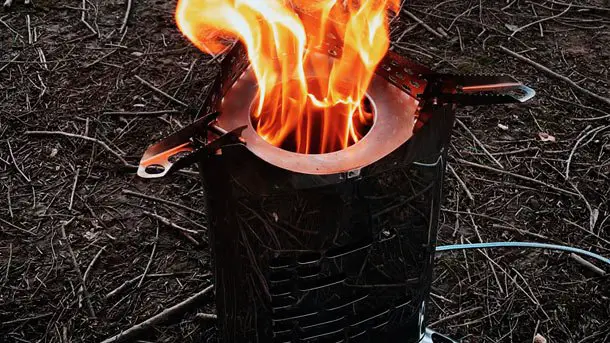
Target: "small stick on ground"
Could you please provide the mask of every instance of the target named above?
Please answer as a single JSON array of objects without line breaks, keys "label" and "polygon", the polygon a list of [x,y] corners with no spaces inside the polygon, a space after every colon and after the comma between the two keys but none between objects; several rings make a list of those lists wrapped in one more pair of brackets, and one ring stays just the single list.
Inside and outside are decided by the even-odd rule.
[{"label": "small stick on ground", "polygon": [[605,276],[606,272],[600,268],[576,254],[572,253],[571,252],[570,256],[573,260],[582,265],[593,272],[601,276]]},{"label": "small stick on ground", "polygon": [[557,73],[542,65],[520,54],[502,46],[499,46],[501,50],[514,57],[529,64],[539,70],[554,78],[558,79],[567,83],[574,89],[580,92],[598,100],[605,103],[605,104],[610,105],[610,98],[602,96],[582,87],[567,77]]},{"label": "small stick on ground", "polygon": [[203,290],[180,303],[173,306],[150,318],[114,336],[103,341],[102,343],[113,343],[132,338],[143,330],[155,325],[162,323],[170,319],[175,318],[181,315],[194,305],[201,302],[213,288],[213,284]]},{"label": "small stick on ground", "polygon": [[68,208],[68,210],[72,210],[73,205],[73,201],[78,179],[80,168],[77,168],[75,175],[75,176],[71,193],[70,200]]},{"label": "small stick on ground", "polygon": [[492,155],[486,148],[484,145],[474,134],[460,119],[456,118],[456,122],[471,136],[476,143],[490,159],[494,162],[502,169],[504,169],[503,165],[499,162],[499,160]]},{"label": "small stick on ground", "polygon": [[541,185],[545,186],[556,191],[574,196],[579,196],[577,193],[569,191],[535,179],[529,177],[503,170],[498,169],[491,167],[460,159],[455,159],[457,162],[474,167],[491,171],[501,174],[508,175],[519,179],[524,180]]},{"label": "small stick on ground", "polygon": [[556,15],[537,20],[514,30],[510,37],[512,37],[519,32],[525,29],[534,25],[536,25],[546,21],[555,19],[563,15],[569,11],[572,7],[571,3],[567,8],[567,9],[560,13]]},{"label": "small stick on ground", "polygon": [[205,217],[206,215],[205,213],[180,204],[178,203],[159,198],[152,196],[129,190],[123,188],[122,193],[126,195],[129,195],[145,199],[155,201],[162,203],[180,208],[188,211]]},{"label": "small stick on ground", "polygon": [[204,320],[215,320],[217,319],[217,315],[216,314],[202,313],[197,313],[195,316],[196,318]]},{"label": "small stick on ground", "polygon": [[174,110],[161,110],[159,111],[138,111],[134,112],[120,111],[113,111],[103,112],[104,115],[110,115],[131,116],[159,116],[165,114],[173,114],[180,113],[180,111]]},{"label": "small stick on ground", "polygon": [[130,15],[132,7],[132,0],[127,0],[126,3],[126,9],[122,24],[120,29],[120,33],[122,33],[125,31]]},{"label": "small stick on ground", "polygon": [[120,160],[126,167],[132,168],[136,168],[138,167],[129,163],[118,153],[112,149],[105,143],[97,139],[90,137],[77,134],[74,134],[61,131],[26,131],[25,134],[28,135],[58,135],[75,138],[78,138],[93,142],[101,146]]},{"label": "small stick on ground", "polygon": [[469,313],[479,311],[483,309],[482,307],[476,307],[468,309],[446,316],[428,325],[431,326],[429,327],[435,326],[446,321],[456,318]]},{"label": "small stick on ground", "polygon": [[99,258],[102,252],[105,250],[106,246],[102,246],[98,252],[91,261],[89,265],[84,274],[83,278],[83,282],[85,282],[92,268],[96,262]]},{"label": "small stick on ground", "polygon": [[11,159],[17,170],[24,178],[28,183],[31,182],[31,179],[24,174],[23,172],[19,167],[17,162],[14,157],[11,145],[10,146],[10,142],[7,138],[7,142],[6,140],[8,146],[10,157],[11,155]]},{"label": "small stick on ground", "polygon": [[416,16],[412,13],[405,9],[401,11],[421,25],[428,31],[430,32],[439,38],[443,39],[444,37],[442,34],[428,25],[422,20]]},{"label": "small stick on ground", "polygon": [[168,99],[182,106],[187,107],[188,107],[188,105],[182,101],[175,98],[174,97],[158,88],[151,83],[141,78],[141,77],[137,75],[134,77],[144,85],[148,87],[154,91],[162,95]]},{"label": "small stick on ground", "polygon": [[474,202],[474,198],[472,194],[465,183],[459,176],[451,165],[452,164],[447,163],[447,166],[450,171],[456,179],[465,192],[467,196],[470,200]]},{"label": "small stick on ground", "polygon": [[83,24],[93,33],[97,35],[97,31],[85,20],[86,14],[86,0],[82,0],[82,4],[81,19],[80,19]]},{"label": "small stick on ground", "polygon": [[65,232],[65,226],[69,224],[73,219],[67,222],[60,225],[60,229],[62,236],[63,240],[65,241],[71,257],[74,268],[81,282],[81,286],[83,290],[87,304],[91,317],[95,318],[96,316],[90,299],[90,295],[86,287],[84,282],[84,278],[81,272],[77,261],[74,253]]},{"label": "small stick on ground", "polygon": [[139,288],[143,282],[144,279],[149,269],[155,254],[159,233],[159,225],[156,225],[156,232],[152,250],[150,257],[146,266],[145,270],[142,275],[139,282],[138,283],[137,288]]},{"label": "small stick on ground", "polygon": [[9,278],[9,272],[12,260],[12,243],[9,243],[9,256],[7,265],[5,275],[5,279],[8,280]]},{"label": "small stick on ground", "polygon": [[591,130],[582,135],[577,141],[574,146],[570,153],[570,154],[567,160],[565,174],[564,176],[567,181],[569,179],[569,175],[570,167],[572,160],[573,156],[581,142],[590,135],[593,134],[593,138],[600,132],[610,127],[610,126],[602,126]]},{"label": "small stick on ground", "polygon": [[[133,278],[122,283],[121,285],[110,292],[105,296],[105,299],[108,299],[117,294],[127,287],[135,283],[141,278],[143,274],[142,274]],[[183,274],[191,274],[188,272],[180,272],[176,273],[171,273],[153,274],[149,274],[145,275],[146,278],[161,277],[166,277],[178,275]],[[203,276],[207,276],[211,274],[206,274]]]},{"label": "small stick on ground", "polygon": [[195,234],[195,235],[199,234],[197,231],[185,228],[160,215],[146,211],[142,213],[150,217],[158,220],[165,225],[176,229],[186,238],[194,244],[199,245],[199,242],[193,238],[190,234]]}]

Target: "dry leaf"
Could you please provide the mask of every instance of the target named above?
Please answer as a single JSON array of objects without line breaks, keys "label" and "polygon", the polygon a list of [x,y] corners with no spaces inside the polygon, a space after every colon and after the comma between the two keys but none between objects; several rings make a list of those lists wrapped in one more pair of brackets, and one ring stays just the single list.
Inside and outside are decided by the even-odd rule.
[{"label": "dry leaf", "polygon": [[541,141],[546,142],[556,142],[556,138],[553,136],[547,133],[539,132],[538,134]]},{"label": "dry leaf", "polygon": [[539,334],[536,334],[533,340],[533,343],[547,343],[547,342],[546,338]]}]

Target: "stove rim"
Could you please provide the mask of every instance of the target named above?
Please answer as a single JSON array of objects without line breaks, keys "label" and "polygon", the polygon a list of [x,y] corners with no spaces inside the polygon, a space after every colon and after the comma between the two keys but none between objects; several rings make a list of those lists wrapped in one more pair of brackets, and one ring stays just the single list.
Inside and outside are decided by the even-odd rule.
[{"label": "stove rim", "polygon": [[312,175],[332,175],[344,173],[351,174],[382,159],[400,147],[413,136],[420,104],[420,100],[416,99],[375,72],[366,93],[374,107],[375,117],[374,122],[369,131],[361,140],[346,148],[333,152],[321,154],[302,154],[277,147],[264,140],[253,127],[250,117],[250,107],[255,97],[257,89],[255,76],[250,65],[236,80],[221,100],[220,105],[220,114],[217,119],[218,125],[230,131],[242,126],[246,126],[241,135],[245,143],[245,147],[253,154],[271,165],[293,172]]}]

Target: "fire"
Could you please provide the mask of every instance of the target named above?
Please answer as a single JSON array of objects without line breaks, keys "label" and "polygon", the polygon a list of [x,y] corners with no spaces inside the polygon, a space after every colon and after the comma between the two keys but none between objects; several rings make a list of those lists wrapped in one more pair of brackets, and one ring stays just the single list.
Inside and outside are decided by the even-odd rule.
[{"label": "fire", "polygon": [[[305,154],[327,153],[343,149],[359,141],[373,124],[374,110],[366,98],[366,91],[377,67],[389,48],[388,17],[390,12],[397,13],[401,0],[179,0],[176,13],[177,24],[183,34],[205,53],[220,54],[234,39],[238,39],[246,46],[252,70],[258,82],[258,96],[252,106],[252,120],[258,134],[271,144]],[[332,59],[315,52],[331,41],[340,45],[342,53]]]}]

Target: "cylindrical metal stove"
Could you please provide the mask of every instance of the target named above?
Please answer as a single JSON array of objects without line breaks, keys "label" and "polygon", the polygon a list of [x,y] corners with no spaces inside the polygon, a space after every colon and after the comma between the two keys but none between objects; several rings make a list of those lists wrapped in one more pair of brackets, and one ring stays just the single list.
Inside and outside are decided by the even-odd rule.
[{"label": "cylindrical metal stove", "polygon": [[[256,94],[256,86],[242,46],[237,45],[224,60],[220,75],[202,109],[203,118],[148,149],[141,161],[138,174],[144,177],[158,177],[195,162],[199,164],[207,196],[207,209],[213,260],[219,335],[223,342],[415,342],[432,337],[425,330],[425,307],[431,284],[444,170],[456,105],[465,104],[474,105],[525,101],[533,96],[532,90],[505,76],[456,76],[437,74],[389,51],[366,93],[376,120],[363,140],[343,150],[325,154],[299,154],[268,144],[255,132],[249,116],[249,107]],[[332,58],[338,48],[327,46],[320,58]]]}]

